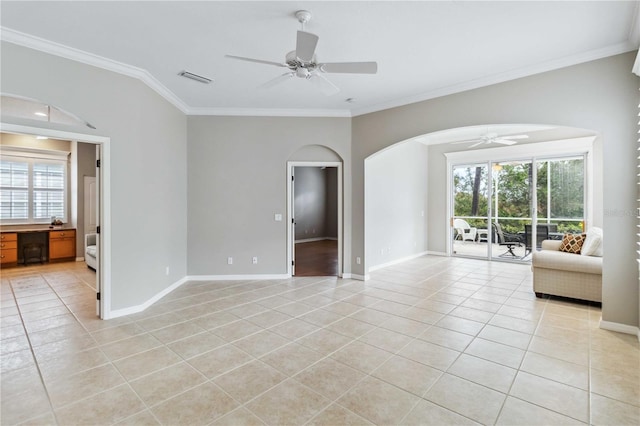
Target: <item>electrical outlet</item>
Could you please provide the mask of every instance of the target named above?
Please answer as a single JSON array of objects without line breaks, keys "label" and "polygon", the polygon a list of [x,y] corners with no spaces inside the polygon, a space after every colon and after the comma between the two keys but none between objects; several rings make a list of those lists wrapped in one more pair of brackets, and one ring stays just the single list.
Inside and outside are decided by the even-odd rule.
[{"label": "electrical outlet", "polygon": [[168,266],[166,266],[165,272],[166,276],[169,276],[170,272],[170,267]]},{"label": "electrical outlet", "polygon": [[233,263],[233,259],[232,257],[228,257],[227,262],[228,265],[232,265]]},{"label": "electrical outlet", "polygon": [[258,264],[258,257],[253,257],[252,260],[252,264]]},{"label": "electrical outlet", "polygon": [[361,263],[361,257],[356,257],[356,262],[359,266]]}]

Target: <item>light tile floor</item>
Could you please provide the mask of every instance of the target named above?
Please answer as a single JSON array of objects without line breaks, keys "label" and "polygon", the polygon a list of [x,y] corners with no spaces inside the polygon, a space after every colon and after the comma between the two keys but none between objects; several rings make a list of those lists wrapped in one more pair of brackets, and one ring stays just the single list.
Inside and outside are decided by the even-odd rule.
[{"label": "light tile floor", "polygon": [[189,282],[144,312],[104,322],[95,318],[91,275],[81,263],[2,270],[1,309],[1,424],[101,425],[118,424],[214,425],[469,424],[625,424],[640,425],[640,348],[636,337],[598,329],[600,307],[552,299],[536,299],[532,292],[530,267],[523,265],[428,256],[374,272],[370,281],[364,282],[331,278],[302,278],[272,281]]}]

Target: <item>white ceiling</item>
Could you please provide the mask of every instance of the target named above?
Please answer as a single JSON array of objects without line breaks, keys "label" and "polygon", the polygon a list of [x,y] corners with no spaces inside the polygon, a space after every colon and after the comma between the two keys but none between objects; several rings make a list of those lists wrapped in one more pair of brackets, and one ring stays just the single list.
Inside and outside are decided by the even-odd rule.
[{"label": "white ceiling", "polygon": [[[288,115],[313,116],[352,116],[444,95],[637,49],[640,42],[639,1],[504,2],[458,1],[423,2],[419,1],[232,1],[161,1],[114,1],[20,2],[2,0],[2,39],[101,66],[140,78],[187,114]],[[325,74],[342,92],[326,97],[309,81],[293,78],[271,89],[258,89],[261,84],[283,73],[283,68],[228,59],[223,56],[229,54],[282,62],[286,53],[295,47],[296,31],[301,28],[293,14],[300,9],[310,10],[314,16],[304,29],[320,36],[316,54],[321,62],[360,61],[378,61],[378,74],[369,75]],[[206,85],[177,76],[182,69],[211,78],[215,81]]]}]

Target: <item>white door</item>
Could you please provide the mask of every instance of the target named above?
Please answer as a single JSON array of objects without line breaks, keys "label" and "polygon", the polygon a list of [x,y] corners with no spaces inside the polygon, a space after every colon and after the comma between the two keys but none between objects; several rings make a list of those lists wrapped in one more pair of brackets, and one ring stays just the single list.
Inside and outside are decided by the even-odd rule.
[{"label": "white door", "polygon": [[[97,294],[96,299],[96,312],[98,317],[102,318],[101,284],[100,275],[101,277],[101,256],[100,249],[101,245],[100,228],[100,192],[100,181],[101,171],[100,167],[101,149],[101,145],[97,144],[96,147],[96,177],[95,177],[93,193],[88,197],[85,194],[85,206],[87,198],[90,199],[94,206],[94,210],[90,212],[96,226],[93,229],[96,234],[96,290]],[[85,212],[85,223],[87,220],[87,216]]]}]

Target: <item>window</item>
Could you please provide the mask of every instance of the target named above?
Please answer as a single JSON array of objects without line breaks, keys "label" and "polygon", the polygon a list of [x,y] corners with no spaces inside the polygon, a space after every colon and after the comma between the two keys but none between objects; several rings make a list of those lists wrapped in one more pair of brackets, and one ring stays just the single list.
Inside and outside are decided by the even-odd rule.
[{"label": "window", "polygon": [[64,159],[45,158],[38,158],[19,155],[3,155],[0,161],[0,220],[5,224],[49,223],[53,215],[66,223],[67,199],[67,167],[66,154]]}]

